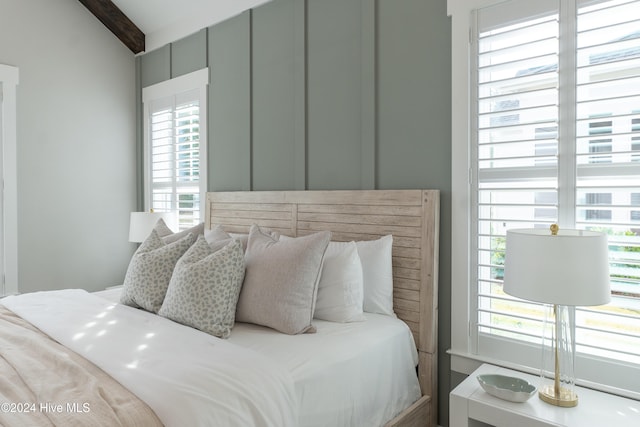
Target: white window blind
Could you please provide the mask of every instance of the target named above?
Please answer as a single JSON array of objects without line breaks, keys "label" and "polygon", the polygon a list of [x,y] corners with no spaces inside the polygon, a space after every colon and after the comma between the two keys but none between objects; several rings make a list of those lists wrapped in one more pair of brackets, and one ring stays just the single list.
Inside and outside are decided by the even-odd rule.
[{"label": "white window blind", "polygon": [[202,80],[206,81],[208,73],[205,69],[201,71],[162,83],[143,90],[145,105],[146,122],[145,131],[146,192],[145,203],[147,207],[158,212],[177,212],[179,230],[184,230],[202,221],[203,200],[206,189],[206,136],[205,131],[206,113],[206,96]]},{"label": "white window blind", "polygon": [[178,212],[179,229],[185,229],[200,222],[200,147],[199,124],[200,120],[198,94],[196,90],[151,103],[151,114],[150,168],[151,178],[151,208],[159,212]]},{"label": "white window blind", "polygon": [[[612,302],[604,307],[577,308],[576,313],[577,377],[610,384],[604,373],[592,368],[605,363],[640,372],[640,1],[622,0],[586,1],[536,1],[512,0],[476,11],[472,81],[476,96],[472,106],[472,166],[475,178],[473,183],[472,262],[476,287],[473,302],[477,315],[472,329],[476,354],[539,367],[539,347],[543,317],[543,306],[510,297],[501,290],[506,230],[512,228],[548,227],[555,222],[562,227],[605,231],[609,237]],[[640,391],[640,385],[627,376],[614,386]]]}]

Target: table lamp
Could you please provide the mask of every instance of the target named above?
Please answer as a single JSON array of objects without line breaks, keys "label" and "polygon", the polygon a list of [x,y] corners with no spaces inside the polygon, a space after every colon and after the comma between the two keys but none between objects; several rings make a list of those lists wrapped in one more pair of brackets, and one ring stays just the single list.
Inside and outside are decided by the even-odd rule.
[{"label": "table lamp", "polygon": [[[517,229],[507,230],[503,288],[505,293],[522,299],[553,305],[553,315],[550,322],[545,318],[545,328],[552,326],[551,333],[543,332],[543,365],[541,369],[541,383],[538,396],[547,403],[562,407],[572,407],[577,405],[578,397],[574,391],[575,377],[574,371],[575,351],[575,306],[590,306],[606,304],[610,301],[610,286],[607,236],[603,233],[581,230],[559,230],[555,224],[549,229]],[[549,383],[547,378],[552,376],[553,382]],[[547,366],[550,361],[553,368]]]},{"label": "table lamp", "polygon": [[131,212],[130,217],[129,241],[139,243],[143,242],[150,234],[159,219],[163,219],[168,227],[171,228],[174,226],[175,218],[175,214],[172,212],[156,212],[152,210],[148,212]]}]

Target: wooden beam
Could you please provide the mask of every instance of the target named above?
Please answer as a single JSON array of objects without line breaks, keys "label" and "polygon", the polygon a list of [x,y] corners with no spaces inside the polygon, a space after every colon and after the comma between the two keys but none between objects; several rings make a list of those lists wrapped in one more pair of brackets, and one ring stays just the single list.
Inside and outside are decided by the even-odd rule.
[{"label": "wooden beam", "polygon": [[78,0],[95,16],[115,35],[135,54],[139,53],[145,50],[145,35],[117,6],[110,0]]}]

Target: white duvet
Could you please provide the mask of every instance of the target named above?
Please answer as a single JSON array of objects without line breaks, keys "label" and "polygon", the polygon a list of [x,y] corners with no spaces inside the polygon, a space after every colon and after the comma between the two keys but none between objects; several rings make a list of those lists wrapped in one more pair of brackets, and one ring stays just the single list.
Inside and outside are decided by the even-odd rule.
[{"label": "white duvet", "polygon": [[399,319],[379,314],[365,313],[366,322],[338,323],[314,319],[313,323],[317,330],[316,334],[286,335],[260,326],[237,323],[229,339],[232,343],[254,350],[286,367],[293,379],[299,403],[299,427],[367,427],[382,426],[417,400],[421,395],[415,368],[417,361],[417,353],[409,328]]},{"label": "white duvet", "polygon": [[[228,341],[239,346],[255,351],[286,369],[292,377],[299,405],[298,427],[366,427],[381,426],[415,402],[421,395],[415,368],[419,359],[408,325],[395,317],[365,312],[366,322],[338,323],[314,319],[313,323],[317,330],[315,334],[286,335],[269,328],[237,322]],[[120,300],[121,289],[111,289],[95,293],[101,297],[116,302]]]},{"label": "white duvet", "polygon": [[6,297],[0,301],[5,306],[56,340],[94,363],[126,387],[152,408],[165,426],[239,426],[294,426],[298,424],[298,404],[291,376],[285,369],[251,349],[241,347],[144,311],[114,303],[81,290],[63,290]]}]

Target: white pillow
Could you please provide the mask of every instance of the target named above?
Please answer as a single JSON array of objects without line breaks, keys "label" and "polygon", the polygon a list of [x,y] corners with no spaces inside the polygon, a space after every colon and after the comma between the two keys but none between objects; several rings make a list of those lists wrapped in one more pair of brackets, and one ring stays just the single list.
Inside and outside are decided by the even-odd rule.
[{"label": "white pillow", "polygon": [[363,274],[362,267],[355,242],[335,242],[331,241],[326,249],[318,290],[314,318],[336,322],[349,322],[366,320],[363,314]]},{"label": "white pillow", "polygon": [[393,307],[393,282],[392,259],[392,249],[393,239],[391,235],[388,235],[376,240],[368,241],[357,241],[356,243],[358,254],[362,264],[364,283],[364,301],[363,308],[365,312],[376,313],[394,316]]}]

